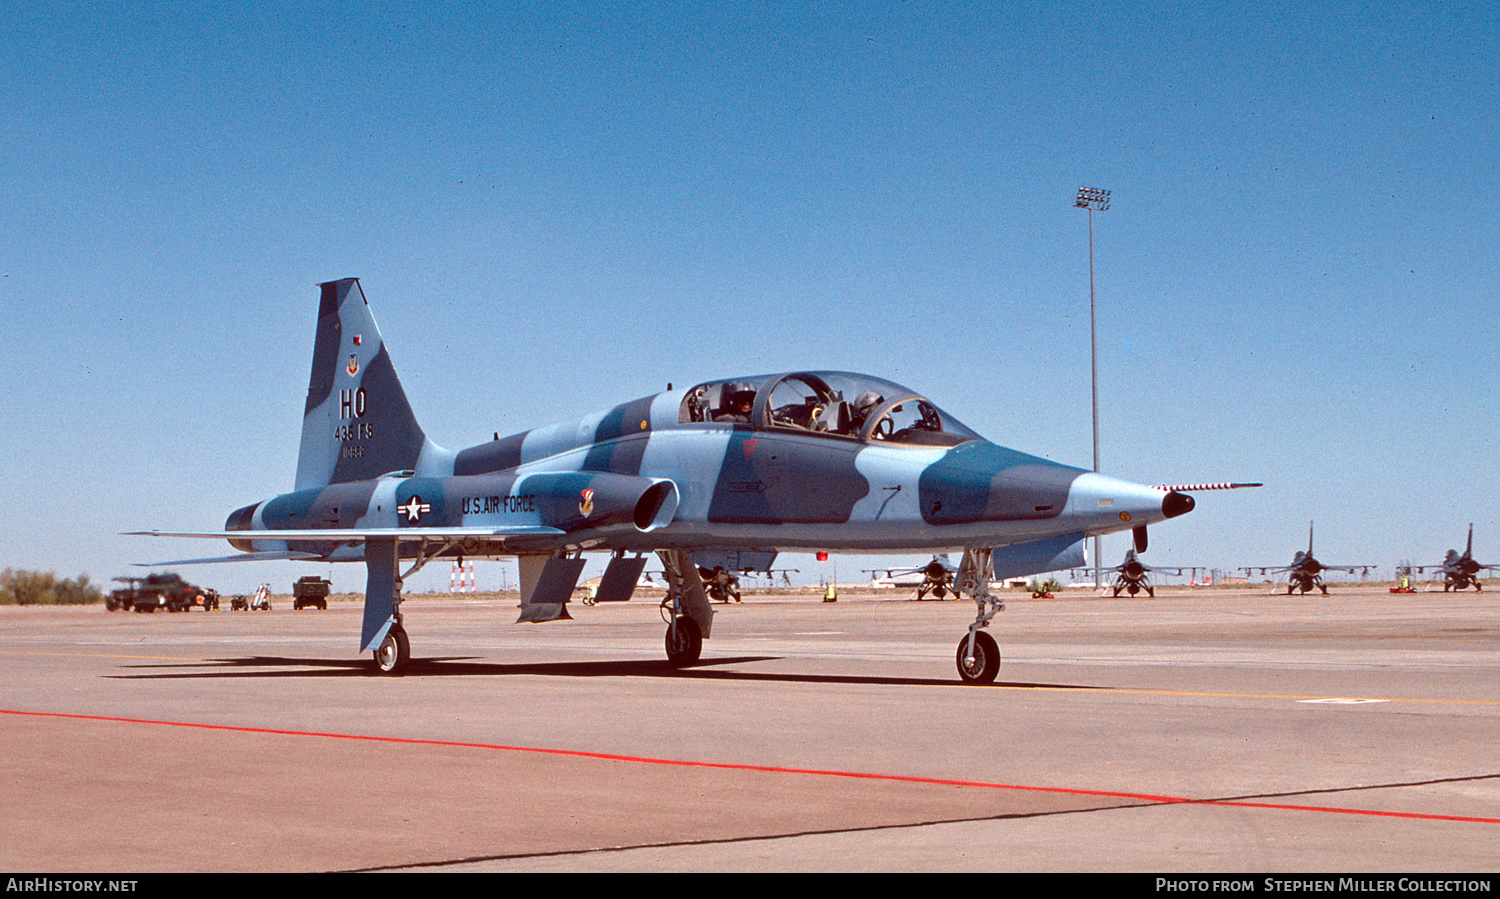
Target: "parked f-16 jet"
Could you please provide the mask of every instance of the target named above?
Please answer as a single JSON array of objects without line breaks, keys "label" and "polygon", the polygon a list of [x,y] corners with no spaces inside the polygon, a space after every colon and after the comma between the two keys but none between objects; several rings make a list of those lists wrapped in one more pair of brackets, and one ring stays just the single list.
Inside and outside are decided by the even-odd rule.
[{"label": "parked f-16 jet", "polygon": [[924,600],[930,592],[935,599],[944,600],[951,594],[956,598],[959,594],[953,583],[959,571],[945,556],[935,554],[930,562],[921,567],[880,569],[867,569],[866,573],[874,575],[882,571],[889,585],[916,587],[915,600]]},{"label": "parked f-16 jet", "polygon": [[1148,577],[1151,572],[1170,572],[1179,576],[1189,567],[1148,566],[1140,561],[1134,548],[1126,550],[1123,564],[1111,568],[1087,569],[1088,574],[1115,574],[1112,596],[1118,597],[1122,591],[1134,597],[1143,589],[1149,596],[1154,597],[1154,589]]},{"label": "parked f-16 jet", "polygon": [[714,618],[699,571],[751,550],[769,561],[782,551],[873,553],[963,552],[957,586],[978,608],[955,653],[962,681],[990,682],[1001,660],[995,640],[984,630],[1004,604],[989,591],[994,579],[1081,566],[1085,537],[1145,527],[1190,512],[1195,502],[1187,493],[1135,484],[989,443],[920,393],[884,379],[846,372],[802,371],[716,380],[637,399],[576,420],[530,430],[455,452],[434,444],[417,422],[357,278],[320,284],[320,305],[294,490],[230,513],[223,531],[150,534],[226,538],[242,555],[189,561],[284,559],[364,563],[368,573],[360,645],[382,672],[400,672],[411,658],[400,592],[404,579],[437,557],[519,556],[523,621],[561,618],[589,551],[612,554],[595,601],[628,600],[651,551],[661,557],[667,581],[665,652],[674,665],[697,662]]},{"label": "parked f-16 jet", "polygon": [[1258,566],[1240,569],[1248,575],[1254,572],[1278,574],[1285,573],[1288,577],[1287,595],[1291,595],[1294,590],[1299,589],[1303,595],[1316,588],[1324,595],[1328,595],[1328,590],[1321,577],[1322,571],[1342,571],[1350,573],[1359,572],[1366,575],[1373,565],[1326,565],[1317,560],[1313,555],[1313,525],[1310,521],[1308,548],[1306,552],[1299,551],[1295,553],[1291,564],[1287,566]]},{"label": "parked f-16 jet", "polygon": [[1460,590],[1472,585],[1478,591],[1483,591],[1478,576],[1481,570],[1500,570],[1500,565],[1491,565],[1479,563],[1473,559],[1472,550],[1473,524],[1470,525],[1465,549],[1461,556],[1455,549],[1450,549],[1440,565],[1419,566],[1409,569],[1420,573],[1429,569],[1442,572],[1444,582],[1444,592]]}]

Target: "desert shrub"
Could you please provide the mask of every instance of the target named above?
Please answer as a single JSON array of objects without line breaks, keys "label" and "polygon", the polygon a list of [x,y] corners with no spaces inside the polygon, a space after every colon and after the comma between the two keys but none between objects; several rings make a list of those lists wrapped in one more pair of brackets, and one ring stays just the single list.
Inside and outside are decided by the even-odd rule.
[{"label": "desert shrub", "polygon": [[5,568],[0,574],[0,605],[71,604],[99,603],[104,601],[104,592],[91,584],[86,574],[74,579],[59,579],[55,574]]}]

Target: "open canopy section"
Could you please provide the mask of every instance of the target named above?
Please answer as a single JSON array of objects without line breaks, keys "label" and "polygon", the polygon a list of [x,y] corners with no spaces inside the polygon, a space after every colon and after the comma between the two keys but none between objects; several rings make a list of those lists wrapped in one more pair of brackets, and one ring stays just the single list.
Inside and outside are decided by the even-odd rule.
[{"label": "open canopy section", "polygon": [[702,383],[687,391],[680,409],[679,422],[745,425],[758,430],[778,430],[868,442],[920,446],[953,446],[980,437],[920,394],[893,382],[855,372],[785,372]]}]

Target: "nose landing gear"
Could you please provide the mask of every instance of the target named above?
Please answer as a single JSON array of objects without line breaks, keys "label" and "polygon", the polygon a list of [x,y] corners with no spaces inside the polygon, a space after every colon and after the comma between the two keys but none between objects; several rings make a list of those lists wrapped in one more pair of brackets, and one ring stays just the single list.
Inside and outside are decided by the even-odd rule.
[{"label": "nose landing gear", "polygon": [[997,676],[1001,658],[996,641],[988,633],[977,630],[961,639],[958,645],[956,657],[959,674],[962,681],[968,684],[991,684]]},{"label": "nose landing gear", "polygon": [[981,630],[987,626],[996,613],[1004,609],[1003,602],[988,591],[993,575],[991,549],[970,549],[965,551],[958,578],[960,592],[974,600],[977,606],[976,620],[969,626],[969,632],[958,644],[956,659],[960,679],[967,684],[988,684],[994,681],[998,673],[1001,657],[997,644],[993,637]]}]

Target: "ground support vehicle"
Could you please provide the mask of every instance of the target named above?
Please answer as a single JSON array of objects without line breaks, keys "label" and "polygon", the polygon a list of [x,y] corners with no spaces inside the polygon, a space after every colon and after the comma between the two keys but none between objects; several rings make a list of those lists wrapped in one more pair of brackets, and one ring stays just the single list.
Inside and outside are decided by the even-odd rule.
[{"label": "ground support vehicle", "polygon": [[106,600],[106,608],[110,611],[120,610],[142,612],[152,612],[162,609],[172,612],[184,612],[196,606],[208,610],[217,610],[219,603],[219,594],[215,591],[199,587],[185,581],[175,573],[153,573],[143,578],[121,577],[114,580],[127,585],[112,591]]},{"label": "ground support vehicle", "polygon": [[299,578],[293,585],[294,610],[314,607],[324,611],[327,607],[327,597],[330,593],[331,583],[328,579],[310,575]]}]

